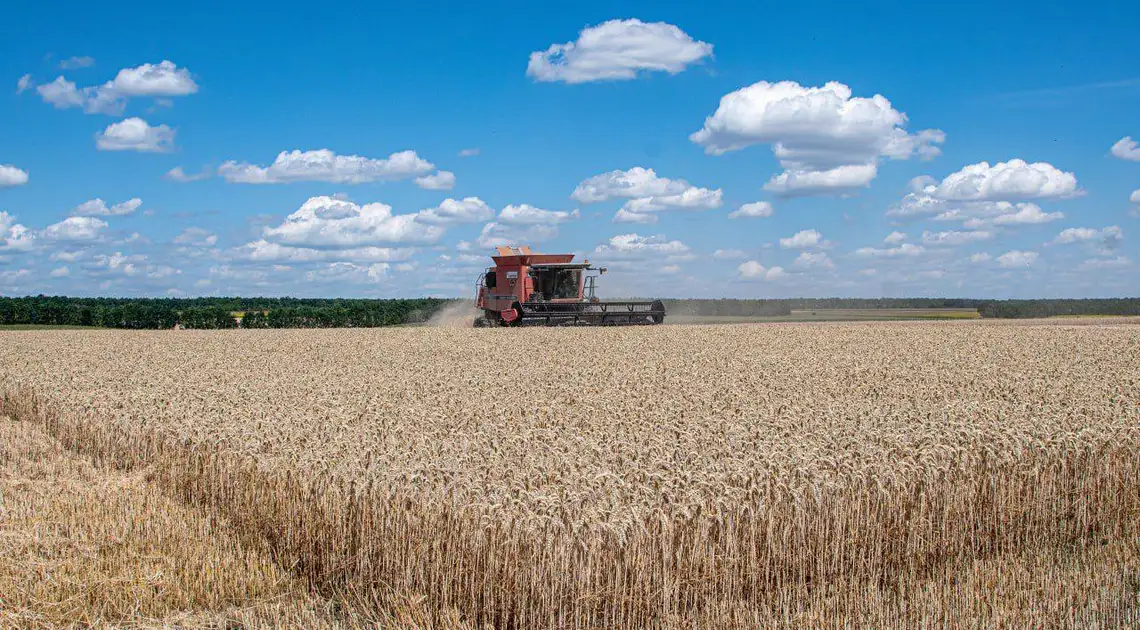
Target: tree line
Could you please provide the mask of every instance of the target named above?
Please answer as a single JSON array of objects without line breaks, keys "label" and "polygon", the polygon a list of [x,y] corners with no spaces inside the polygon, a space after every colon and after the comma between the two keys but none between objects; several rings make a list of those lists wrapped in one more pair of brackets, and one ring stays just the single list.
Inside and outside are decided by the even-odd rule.
[{"label": "tree line", "polygon": [[[322,328],[387,326],[425,321],[445,305],[458,301],[432,298],[406,299],[333,299],[212,297],[200,298],[75,298],[43,295],[27,297],[0,297],[0,325],[61,325],[135,329],[165,329],[177,326],[196,329],[249,328]],[[721,316],[788,316],[792,311],[820,309],[936,309],[954,308],[976,309],[984,318],[1027,318],[1081,315],[1140,315],[1140,298],[1005,300],[987,300],[960,298],[798,298],[792,299],[665,299],[666,313]]]},{"label": "tree line", "polygon": [[138,329],[169,329],[177,326],[196,329],[246,328],[319,328],[384,326],[423,321],[449,301],[435,298],[405,299],[331,299],[210,297],[206,298],[77,298],[43,295],[17,298],[0,297],[0,325],[56,325]]}]

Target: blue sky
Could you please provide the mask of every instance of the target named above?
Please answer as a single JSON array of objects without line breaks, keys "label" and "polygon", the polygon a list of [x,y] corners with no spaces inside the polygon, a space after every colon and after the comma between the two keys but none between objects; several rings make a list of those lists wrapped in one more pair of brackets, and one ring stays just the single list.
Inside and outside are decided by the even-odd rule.
[{"label": "blue sky", "polygon": [[1140,179],[1140,62],[1134,31],[1140,9],[1121,2],[1025,8],[973,2],[942,8],[916,4],[767,6],[750,3],[584,3],[563,6],[511,3],[479,9],[432,3],[356,8],[244,4],[185,11],[151,5],[59,8],[41,2],[8,8],[0,55],[0,277],[0,294],[136,295],[467,296],[495,243],[529,244],[544,252],[576,252],[611,268],[599,291],[604,295],[740,297],[839,296],[1085,297],[1139,294]]}]

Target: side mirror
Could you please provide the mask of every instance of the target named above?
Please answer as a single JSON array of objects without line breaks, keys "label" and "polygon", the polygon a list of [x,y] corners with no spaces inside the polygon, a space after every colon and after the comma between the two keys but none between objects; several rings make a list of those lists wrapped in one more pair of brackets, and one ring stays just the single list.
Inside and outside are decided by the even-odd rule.
[{"label": "side mirror", "polygon": [[601,275],[605,275],[607,271],[608,270],[604,267],[600,268],[599,269],[599,274]]}]

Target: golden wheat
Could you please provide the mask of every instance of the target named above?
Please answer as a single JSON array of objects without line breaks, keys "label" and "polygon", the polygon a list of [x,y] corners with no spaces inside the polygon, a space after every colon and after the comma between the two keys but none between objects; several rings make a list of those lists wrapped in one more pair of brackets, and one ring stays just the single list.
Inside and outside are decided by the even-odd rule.
[{"label": "golden wheat", "polygon": [[152,332],[70,331],[0,334],[0,378],[7,414],[38,423],[75,450],[125,471],[146,465],[157,484],[184,501],[219,511],[240,540],[271,547],[277,561],[323,593],[376,612],[419,602],[422,625],[470,624],[519,628],[654,627],[1047,627],[1140,622],[1140,326],[998,325],[984,322],[675,327],[625,329]]}]

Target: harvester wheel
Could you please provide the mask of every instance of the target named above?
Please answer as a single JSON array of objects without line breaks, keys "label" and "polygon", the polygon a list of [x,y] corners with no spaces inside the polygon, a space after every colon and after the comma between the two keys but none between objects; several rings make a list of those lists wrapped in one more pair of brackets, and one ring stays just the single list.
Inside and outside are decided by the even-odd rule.
[{"label": "harvester wheel", "polygon": [[474,318],[473,325],[474,328],[481,328],[488,327],[491,325],[484,316],[479,316]]}]

